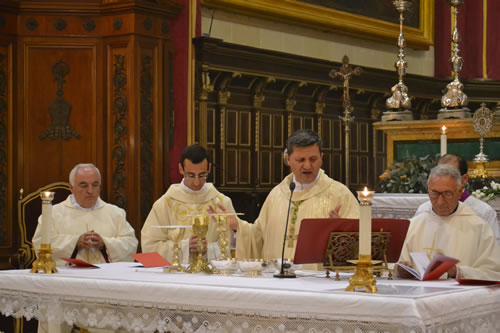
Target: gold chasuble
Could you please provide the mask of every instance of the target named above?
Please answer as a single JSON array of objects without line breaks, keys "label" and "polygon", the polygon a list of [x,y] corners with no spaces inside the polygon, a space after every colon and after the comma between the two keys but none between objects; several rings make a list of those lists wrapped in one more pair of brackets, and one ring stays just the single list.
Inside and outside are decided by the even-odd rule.
[{"label": "gold chasuble", "polygon": [[[192,218],[188,215],[204,214],[208,214],[207,208],[211,206],[217,210],[217,204],[221,204],[229,212],[234,212],[231,200],[216,189],[212,183],[206,183],[200,191],[190,191],[180,184],[174,184],[170,186],[166,193],[155,202],[152,209],[147,218],[141,232],[141,244],[143,252],[157,252],[169,261],[173,261],[173,247],[174,243],[172,234],[175,230],[169,229],[154,228],[154,226],[185,225],[191,225]],[[210,223],[206,239],[208,247],[207,254],[208,259],[217,259],[220,255],[220,250],[217,243],[219,236],[215,223]],[[181,262],[185,264],[189,263],[189,239],[192,234],[192,229],[188,228],[185,232],[183,239],[180,243],[181,250],[179,255]],[[230,232],[228,232],[228,243],[230,243]],[[225,254],[229,256],[229,246]]]},{"label": "gold chasuble", "polygon": [[[290,194],[289,186],[293,178],[293,174],[290,174],[270,192],[263,205],[258,218],[253,224],[239,220],[236,244],[236,259],[262,259],[269,260],[281,258],[287,211]],[[341,205],[339,215],[343,218],[359,218],[359,205],[357,200],[346,186],[328,177],[321,169],[317,182],[309,189],[293,193],[285,251],[285,258],[293,259],[301,222],[305,218],[328,218],[330,211]]]},{"label": "gold chasuble", "polygon": [[422,252],[435,254],[437,249],[445,255],[458,259],[457,270],[457,277],[464,279],[495,280],[500,282],[500,247],[489,224],[476,215],[472,209],[465,204],[459,203],[457,210],[452,215],[445,217],[438,216],[430,209],[412,218],[399,261],[411,262],[410,252]]}]

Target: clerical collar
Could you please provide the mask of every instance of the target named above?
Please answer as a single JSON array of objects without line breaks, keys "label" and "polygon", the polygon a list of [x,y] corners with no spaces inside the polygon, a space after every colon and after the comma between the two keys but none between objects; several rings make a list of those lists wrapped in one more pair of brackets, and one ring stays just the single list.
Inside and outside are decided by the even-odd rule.
[{"label": "clerical collar", "polygon": [[293,175],[293,181],[296,185],[294,192],[299,192],[307,190],[313,187],[318,180],[320,176],[320,172],[318,172],[316,179],[312,182],[308,184],[302,184],[298,182],[294,174]]},{"label": "clerical collar", "polygon": [[73,207],[78,210],[88,211],[92,211],[98,208],[101,200],[99,196],[98,198],[95,205],[93,207],[89,208],[85,208],[80,205],[76,200],[73,194],[70,195],[70,200],[72,204]]},{"label": "clerical collar", "polygon": [[184,178],[183,178],[180,184],[183,189],[190,193],[201,193],[206,187],[206,183],[204,183],[200,190],[197,191],[193,190],[184,184]]}]

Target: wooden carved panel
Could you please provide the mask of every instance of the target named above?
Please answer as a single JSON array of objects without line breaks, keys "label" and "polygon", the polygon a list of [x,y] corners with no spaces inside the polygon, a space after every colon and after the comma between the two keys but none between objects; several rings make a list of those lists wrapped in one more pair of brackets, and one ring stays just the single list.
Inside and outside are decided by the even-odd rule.
[{"label": "wooden carved panel", "polygon": [[9,134],[10,125],[11,97],[10,99],[12,83],[11,76],[12,71],[11,66],[12,61],[11,48],[9,45],[4,46],[0,44],[0,246],[10,245],[11,226],[10,228],[7,208],[10,202],[8,195],[8,187],[10,180],[8,169],[8,160],[10,139]]},{"label": "wooden carved panel", "polygon": [[[49,183],[67,179],[69,172],[76,163],[96,160],[96,149],[98,137],[97,128],[98,115],[96,89],[98,83],[95,71],[97,66],[96,44],[53,44],[35,41],[24,44],[25,64],[24,79],[25,89],[23,131],[25,136],[24,165],[24,190],[32,191]],[[39,167],[42,160],[44,167]]]}]

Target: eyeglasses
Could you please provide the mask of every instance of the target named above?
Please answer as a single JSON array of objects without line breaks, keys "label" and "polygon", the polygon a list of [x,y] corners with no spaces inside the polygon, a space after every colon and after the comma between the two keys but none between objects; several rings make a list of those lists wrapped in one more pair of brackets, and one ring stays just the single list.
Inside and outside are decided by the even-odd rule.
[{"label": "eyeglasses", "polygon": [[447,191],[443,192],[433,191],[429,191],[428,194],[430,198],[434,199],[438,199],[441,194],[445,200],[446,199],[449,200],[453,198],[455,194],[454,192]]},{"label": "eyeglasses", "polygon": [[201,180],[203,179],[207,179],[209,176],[209,174],[207,173],[201,173],[198,175],[191,173],[184,173],[184,177],[191,179],[195,179],[197,178]]}]

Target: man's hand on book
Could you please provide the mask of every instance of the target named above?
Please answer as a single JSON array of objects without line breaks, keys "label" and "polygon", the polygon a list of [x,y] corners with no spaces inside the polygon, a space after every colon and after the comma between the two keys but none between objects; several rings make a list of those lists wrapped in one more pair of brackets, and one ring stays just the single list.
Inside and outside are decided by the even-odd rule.
[{"label": "man's hand on book", "polygon": [[454,266],[446,273],[448,273],[448,277],[452,278],[456,278],[457,273],[457,269],[456,266]]},{"label": "man's hand on book", "polygon": [[[406,270],[399,265],[397,263],[396,266],[395,264],[397,276],[398,276],[403,279],[409,279],[414,278],[414,276]],[[402,261],[398,263],[411,267],[412,266],[410,262]]]}]

